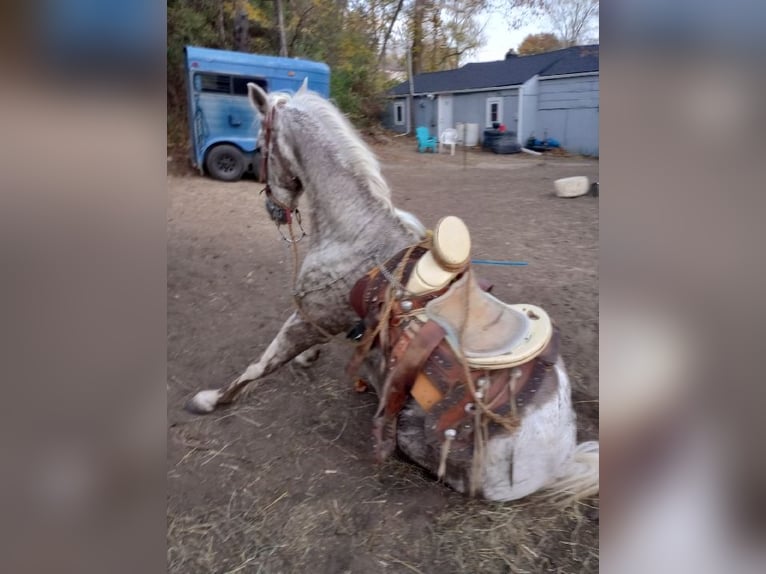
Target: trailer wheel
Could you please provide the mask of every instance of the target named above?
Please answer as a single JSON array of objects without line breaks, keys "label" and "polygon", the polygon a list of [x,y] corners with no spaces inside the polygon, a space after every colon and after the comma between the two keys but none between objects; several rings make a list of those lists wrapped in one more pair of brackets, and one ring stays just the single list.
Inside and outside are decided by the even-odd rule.
[{"label": "trailer wheel", "polygon": [[233,145],[227,144],[222,144],[214,147],[208,152],[206,160],[206,167],[209,173],[213,178],[224,181],[238,181],[242,176],[245,170],[246,165],[246,161],[244,156],[240,149]]}]

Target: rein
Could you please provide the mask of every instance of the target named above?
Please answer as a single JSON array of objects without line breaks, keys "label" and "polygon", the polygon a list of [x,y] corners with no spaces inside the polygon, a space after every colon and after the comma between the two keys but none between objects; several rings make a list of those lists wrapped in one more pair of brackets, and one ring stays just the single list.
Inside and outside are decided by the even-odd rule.
[{"label": "rein", "polygon": [[[274,195],[269,183],[268,172],[268,161],[270,153],[271,141],[273,130],[273,124],[277,109],[280,104],[278,103],[272,106],[268,118],[264,123],[265,134],[264,145],[259,173],[259,180],[266,185],[262,191],[265,192],[267,197],[271,202],[284,211],[286,222],[289,227],[290,235],[289,239],[282,233],[279,222],[276,225],[281,237],[285,241],[289,243],[295,243],[300,241],[307,235],[302,225],[302,220],[300,212],[297,208],[294,210],[277,199]],[[293,210],[295,214],[295,218],[301,231],[301,236],[296,240],[294,235],[292,226],[293,220]],[[277,155],[277,159],[282,163],[282,159]]]},{"label": "rein", "polygon": [[[280,235],[291,247],[293,263],[293,285],[292,294],[294,305],[304,321],[310,324],[329,340],[333,339],[335,335],[326,330],[312,319],[303,308],[301,297],[297,289],[299,269],[299,257],[297,243],[307,236],[302,224],[301,213],[296,207],[295,211],[274,196],[269,183],[268,172],[268,160],[270,152],[273,124],[279,103],[273,105],[263,126],[265,131],[264,144],[265,149],[262,154],[261,165],[259,172],[259,180],[265,184],[264,191],[269,200],[285,212],[289,235],[289,239],[283,234],[279,223],[276,224]],[[293,224],[293,211],[301,233],[300,237],[296,239]],[[356,346],[355,342],[344,340]],[[277,155],[277,159],[282,162],[282,158]]]},{"label": "rein", "polygon": [[[281,103],[277,103],[272,106],[267,118],[263,123],[264,135],[264,147],[259,174],[259,179],[265,184],[264,191],[268,199],[285,212],[289,238],[285,237],[278,222],[277,228],[283,240],[290,244],[292,253],[293,265],[293,286],[292,293],[294,305],[302,318],[330,341],[336,336],[315,322],[302,307],[302,298],[297,289],[299,270],[300,265],[297,243],[308,235],[303,228],[299,209],[294,210],[274,197],[269,183],[268,170],[268,161],[271,150],[271,141],[273,133],[273,126],[277,110]],[[432,239],[432,233],[427,233],[426,237],[417,244],[410,246],[402,260],[394,271],[393,275],[389,276],[383,265],[378,262],[377,267],[383,274],[388,276],[390,282],[388,295],[384,303],[380,320],[374,329],[369,332],[359,341],[350,341],[344,337],[343,341],[357,348],[362,357],[368,353],[375,339],[380,335],[388,321],[393,310],[394,294],[396,290],[406,291],[401,283],[404,270],[414,249],[419,245],[424,246],[429,246]],[[297,221],[302,235],[296,239],[292,220]],[[282,158],[277,154],[277,160],[283,162]]]}]

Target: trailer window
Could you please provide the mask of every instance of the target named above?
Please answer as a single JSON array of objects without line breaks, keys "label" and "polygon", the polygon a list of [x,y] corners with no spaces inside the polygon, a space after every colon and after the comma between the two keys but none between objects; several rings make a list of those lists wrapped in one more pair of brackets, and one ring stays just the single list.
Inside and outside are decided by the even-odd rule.
[{"label": "trailer window", "polygon": [[229,94],[231,89],[231,76],[227,75],[212,74],[206,73],[201,73],[196,75],[199,79],[199,90],[203,92],[207,92]]},{"label": "trailer window", "polygon": [[197,89],[202,92],[247,96],[247,84],[251,82],[256,84],[266,91],[268,91],[268,83],[266,79],[261,77],[234,76],[226,74],[198,73],[196,83]]},{"label": "trailer window", "polygon": [[268,82],[263,78],[234,76],[232,79],[232,93],[235,95],[248,95],[247,84],[251,82],[261,87],[264,91],[268,91]]}]

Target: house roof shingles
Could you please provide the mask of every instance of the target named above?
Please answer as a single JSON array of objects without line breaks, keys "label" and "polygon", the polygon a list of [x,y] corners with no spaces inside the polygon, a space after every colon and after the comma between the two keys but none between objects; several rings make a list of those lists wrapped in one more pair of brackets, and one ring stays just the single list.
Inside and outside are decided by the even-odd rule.
[{"label": "house roof shingles", "polygon": [[599,71],[599,48],[597,44],[590,46],[580,46],[567,49],[563,57],[559,59],[541,73],[542,77],[558,75],[563,75],[579,73],[594,72]]},{"label": "house roof shingles", "polygon": [[[470,90],[503,86],[512,86],[522,84],[535,75],[547,76],[599,71],[598,45],[573,47],[546,53],[517,57],[498,61],[466,64],[459,69],[419,74],[414,77],[414,93],[418,94]],[[402,96],[409,93],[409,82],[403,82],[390,90],[389,95]]]}]

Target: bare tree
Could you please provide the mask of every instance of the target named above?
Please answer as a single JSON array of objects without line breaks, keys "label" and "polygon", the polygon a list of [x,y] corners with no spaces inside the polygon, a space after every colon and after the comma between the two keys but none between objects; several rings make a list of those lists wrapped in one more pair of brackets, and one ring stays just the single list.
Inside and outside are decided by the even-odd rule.
[{"label": "bare tree", "polygon": [[599,0],[547,0],[545,9],[553,30],[566,46],[576,45],[582,43],[590,33],[593,27],[598,28],[599,6]]},{"label": "bare tree", "polygon": [[426,0],[414,0],[414,4],[410,22],[411,30],[410,34],[411,44],[412,70],[414,75],[420,74],[423,69],[423,30],[426,6]]},{"label": "bare tree", "polygon": [[235,49],[243,52],[247,52],[249,47],[249,21],[244,0],[238,0],[236,7],[236,13],[234,17],[234,41]]},{"label": "bare tree", "polygon": [[480,17],[490,4],[490,0],[413,0],[407,16],[409,40],[412,56],[414,74],[455,68],[459,66],[462,58],[479,48],[484,43],[483,32]]},{"label": "bare tree", "polygon": [[563,46],[570,46],[582,43],[598,33],[599,0],[505,0],[506,12],[512,27],[519,28],[532,18],[542,18],[547,21],[551,30],[559,39]]},{"label": "bare tree", "polygon": [[378,60],[379,67],[385,58],[387,46],[392,32],[404,3],[404,0],[398,0],[397,6],[393,16],[390,20],[389,25],[385,34],[382,45],[379,55]]},{"label": "bare tree", "polygon": [[224,2],[220,1],[218,8],[217,21],[219,40],[221,47],[226,46],[226,39],[224,23]]}]

